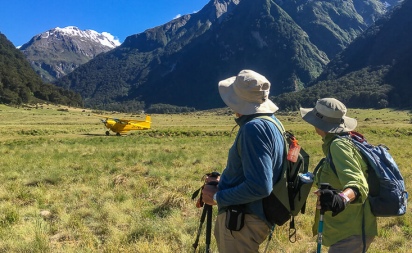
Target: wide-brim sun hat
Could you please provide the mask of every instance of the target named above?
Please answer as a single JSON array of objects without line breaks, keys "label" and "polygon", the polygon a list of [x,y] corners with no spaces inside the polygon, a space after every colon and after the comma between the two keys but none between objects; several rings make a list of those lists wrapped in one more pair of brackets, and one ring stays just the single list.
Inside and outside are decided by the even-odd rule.
[{"label": "wide-brim sun hat", "polygon": [[220,95],[225,104],[234,111],[243,115],[250,115],[258,113],[274,113],[279,109],[269,98],[270,87],[271,85],[269,81],[262,75],[252,70],[241,70],[238,75],[226,79],[219,82],[218,86]]},{"label": "wide-brim sun hat", "polygon": [[347,110],[346,106],[341,102],[334,98],[323,98],[318,100],[314,108],[300,108],[301,116],[305,121],[323,131],[330,133],[337,133],[348,132],[352,131],[356,128],[357,124],[357,120],[346,116]]}]

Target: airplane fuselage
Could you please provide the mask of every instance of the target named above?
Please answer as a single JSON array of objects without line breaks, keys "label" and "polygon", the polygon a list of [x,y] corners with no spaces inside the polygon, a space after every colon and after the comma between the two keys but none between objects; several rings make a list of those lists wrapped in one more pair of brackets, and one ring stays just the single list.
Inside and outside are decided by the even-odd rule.
[{"label": "airplane fuselage", "polygon": [[[124,120],[111,118],[107,118],[105,121],[101,121],[104,123],[105,127],[116,133],[117,135],[125,133],[129,131],[136,130],[145,130],[150,129],[151,125],[151,120],[150,116],[146,116],[146,120],[144,121],[132,120]],[[108,132],[105,133],[108,135]]]}]

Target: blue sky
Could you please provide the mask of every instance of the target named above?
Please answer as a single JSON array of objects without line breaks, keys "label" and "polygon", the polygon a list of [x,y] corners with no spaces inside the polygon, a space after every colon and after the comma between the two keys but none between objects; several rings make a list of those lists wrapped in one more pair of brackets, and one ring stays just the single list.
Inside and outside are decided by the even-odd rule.
[{"label": "blue sky", "polygon": [[82,30],[90,29],[100,33],[107,32],[117,38],[121,43],[129,35],[140,33],[147,29],[166,23],[179,15],[189,14],[201,10],[210,0],[72,0],[68,1],[56,0],[18,0],[14,1],[6,0],[0,0],[0,32],[4,34],[15,46],[20,46],[30,40],[33,36],[56,27],[76,26]]}]

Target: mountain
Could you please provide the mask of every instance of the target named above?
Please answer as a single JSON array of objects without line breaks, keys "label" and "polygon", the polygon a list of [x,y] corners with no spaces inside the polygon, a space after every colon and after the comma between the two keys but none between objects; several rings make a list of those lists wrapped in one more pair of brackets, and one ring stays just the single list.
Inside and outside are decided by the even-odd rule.
[{"label": "mountain", "polygon": [[362,1],[358,0],[350,1],[332,1],[328,0],[320,1],[296,0],[274,0],[274,2],[284,9],[293,19],[308,35],[310,39],[319,49],[323,51],[331,58],[342,50],[348,45],[361,33],[369,26],[385,13],[390,5],[384,3],[380,1]]},{"label": "mountain", "polygon": [[17,104],[44,101],[75,106],[82,105],[82,99],[79,94],[64,89],[53,85],[44,83],[31,67],[23,54],[8,40],[6,36],[0,33],[0,103],[9,104]]},{"label": "mountain", "polygon": [[350,107],[357,107],[380,108],[387,107],[412,108],[412,77],[411,73],[412,59],[412,15],[412,0],[406,0],[368,29],[330,62],[321,75],[304,92],[298,92],[294,94],[284,94],[275,99],[283,108],[296,109],[299,105],[312,106],[317,97],[335,96]]},{"label": "mountain", "polygon": [[331,58],[348,45],[378,17],[386,12],[387,6],[376,0],[351,1],[343,0],[308,1],[304,0],[212,0],[198,13],[186,15],[162,25],[128,37],[122,45],[104,54],[99,55],[66,76],[56,81],[56,85],[79,92],[83,97],[87,106],[104,108],[113,103],[122,103],[126,101],[149,105],[161,103],[207,109],[224,106],[218,94],[217,85],[218,81],[237,74],[242,69],[250,68],[266,76],[273,83],[271,94],[276,95],[287,92],[300,90],[318,77]]},{"label": "mountain", "polygon": [[114,37],[107,33],[101,33],[91,30],[82,30],[73,26],[62,28],[58,27],[34,36],[29,42],[21,46],[20,49],[26,56],[34,70],[38,73],[45,82],[52,82],[61,77],[71,72],[76,68],[92,59],[101,53],[107,52],[120,45],[120,43],[112,38]]}]

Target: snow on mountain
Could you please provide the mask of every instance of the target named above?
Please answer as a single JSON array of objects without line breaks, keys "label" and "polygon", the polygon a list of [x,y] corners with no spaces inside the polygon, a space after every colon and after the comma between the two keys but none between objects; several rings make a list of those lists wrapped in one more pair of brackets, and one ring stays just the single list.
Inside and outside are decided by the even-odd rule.
[{"label": "snow on mountain", "polygon": [[68,26],[63,28],[57,27],[44,32],[33,37],[30,41],[19,48],[23,52],[35,71],[40,75],[45,82],[52,82],[56,79],[61,77],[71,72],[76,68],[92,59],[102,53],[107,52],[115,48],[121,44],[114,36],[107,32],[99,33],[93,30],[82,30],[74,26]]},{"label": "snow on mountain", "polygon": [[64,28],[57,27],[42,34],[44,36],[59,36],[60,34],[67,35],[73,37],[83,37],[109,47],[114,48],[120,45],[121,44],[118,39],[115,39],[115,37],[109,33],[105,32],[99,33],[93,30],[82,30],[77,27],[73,26],[68,26]]}]

